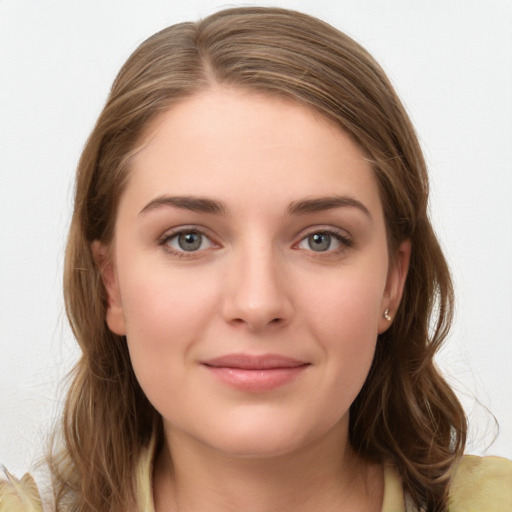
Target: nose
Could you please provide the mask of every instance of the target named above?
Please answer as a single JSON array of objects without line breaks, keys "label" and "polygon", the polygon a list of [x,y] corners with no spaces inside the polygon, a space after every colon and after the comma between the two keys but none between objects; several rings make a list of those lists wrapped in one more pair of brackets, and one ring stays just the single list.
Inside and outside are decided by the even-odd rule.
[{"label": "nose", "polygon": [[226,321],[234,325],[244,325],[252,332],[259,332],[267,329],[285,325],[290,321],[293,309],[289,294],[289,282],[287,284],[282,260],[273,252],[271,247],[261,247],[257,248],[247,248],[238,252],[230,263],[227,278],[223,308],[223,314]]}]

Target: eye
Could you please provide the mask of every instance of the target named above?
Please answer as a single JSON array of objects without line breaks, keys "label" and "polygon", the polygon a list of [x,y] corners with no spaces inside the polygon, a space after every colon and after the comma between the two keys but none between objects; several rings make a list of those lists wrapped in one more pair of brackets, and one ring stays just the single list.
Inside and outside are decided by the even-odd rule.
[{"label": "eye", "polygon": [[337,252],[352,245],[351,239],[336,232],[332,231],[326,231],[322,230],[311,233],[302,239],[297,246],[300,249],[310,250],[316,252]]},{"label": "eye", "polygon": [[184,230],[167,236],[159,243],[178,253],[189,252],[195,252],[201,250],[207,249],[213,246],[213,242],[205,235],[199,231],[192,229]]}]

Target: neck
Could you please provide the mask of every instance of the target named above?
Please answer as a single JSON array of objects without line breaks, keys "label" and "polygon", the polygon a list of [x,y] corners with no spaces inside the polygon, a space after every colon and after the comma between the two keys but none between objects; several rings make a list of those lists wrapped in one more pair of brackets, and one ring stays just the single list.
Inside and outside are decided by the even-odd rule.
[{"label": "neck", "polygon": [[232,457],[176,432],[166,436],[166,445],[155,462],[154,483],[155,512],[215,512],[220,511],[273,512],[277,510],[299,512],[322,511],[351,512],[380,510],[383,492],[382,470],[380,465],[368,463],[354,453],[345,435],[333,431],[310,445],[283,455],[257,458]]}]

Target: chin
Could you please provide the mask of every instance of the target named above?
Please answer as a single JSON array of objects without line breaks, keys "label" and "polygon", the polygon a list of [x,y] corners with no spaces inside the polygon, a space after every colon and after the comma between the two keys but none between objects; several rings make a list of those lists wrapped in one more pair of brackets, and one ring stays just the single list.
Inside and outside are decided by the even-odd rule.
[{"label": "chin", "polygon": [[213,449],[227,456],[250,459],[277,457],[294,453],[306,448],[326,436],[327,432],[332,429],[332,425],[308,425],[304,418],[300,421],[288,421],[284,418],[273,417],[253,418],[248,414],[245,420],[238,419],[228,425],[222,422],[211,428],[206,435],[198,436],[196,438]]},{"label": "chin", "polygon": [[271,434],[263,435],[260,431],[260,435],[253,435],[249,436],[241,434],[235,435],[221,443],[218,438],[214,444],[210,444],[211,447],[227,456],[244,459],[259,459],[283,456],[294,452],[304,446],[306,440],[299,440],[291,438],[285,433],[273,435]]}]

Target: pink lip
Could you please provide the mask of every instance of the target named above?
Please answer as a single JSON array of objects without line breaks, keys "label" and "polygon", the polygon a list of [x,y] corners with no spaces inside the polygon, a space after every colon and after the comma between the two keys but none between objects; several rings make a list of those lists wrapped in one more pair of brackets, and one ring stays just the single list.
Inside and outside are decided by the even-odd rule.
[{"label": "pink lip", "polygon": [[265,391],[273,389],[292,381],[308,367],[309,363],[283,356],[271,354],[259,356],[255,356],[243,354],[231,354],[204,361],[200,363],[223,382],[245,391]]}]

